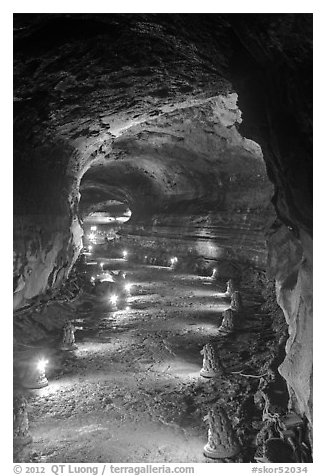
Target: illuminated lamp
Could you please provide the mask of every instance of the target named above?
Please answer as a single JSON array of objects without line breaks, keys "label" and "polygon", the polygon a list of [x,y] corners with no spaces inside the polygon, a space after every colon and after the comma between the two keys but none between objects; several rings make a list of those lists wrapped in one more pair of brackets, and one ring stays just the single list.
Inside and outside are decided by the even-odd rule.
[{"label": "illuminated lamp", "polygon": [[48,385],[48,381],[45,374],[45,369],[47,364],[49,360],[41,359],[35,364],[37,365],[30,366],[29,371],[27,371],[22,382],[22,386],[26,388],[35,389],[43,388]]},{"label": "illuminated lamp", "polygon": [[178,261],[178,258],[176,257],[174,257],[170,259],[171,264],[171,268],[175,268],[176,265]]},{"label": "illuminated lamp", "polygon": [[128,293],[130,292],[133,285],[130,283],[126,283],[124,287],[125,287],[125,289]]},{"label": "illuminated lamp", "polygon": [[116,306],[119,298],[118,299],[118,295],[114,294],[110,296],[110,301],[113,306]]}]

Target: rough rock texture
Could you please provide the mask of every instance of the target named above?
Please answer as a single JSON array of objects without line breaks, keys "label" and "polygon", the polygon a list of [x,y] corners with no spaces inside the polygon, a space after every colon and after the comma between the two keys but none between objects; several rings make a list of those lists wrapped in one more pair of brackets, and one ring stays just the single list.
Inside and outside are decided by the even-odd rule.
[{"label": "rough rock texture", "polygon": [[59,287],[67,276],[80,251],[82,231],[77,217],[70,221],[67,217],[37,215],[29,216],[16,216],[14,222],[14,309],[21,307],[30,299],[51,289]]},{"label": "rough rock texture", "polygon": [[240,452],[240,447],[228,416],[223,406],[221,405],[216,405],[208,412],[207,419],[209,424],[208,439],[208,443],[204,448],[204,452],[205,456],[213,458],[228,458],[233,457]]},{"label": "rough rock texture", "polygon": [[[15,305],[20,306],[31,296],[40,293],[66,277],[80,247],[80,233],[77,222],[78,204],[81,192],[81,213],[86,214],[97,202],[99,209],[108,200],[121,200],[133,211],[134,227],[143,220],[150,231],[170,229],[176,215],[184,215],[177,226],[187,224],[186,235],[190,236],[202,217],[213,216],[213,232],[206,223],[200,233],[210,236],[210,241],[198,240],[205,248],[200,254],[207,259],[207,243],[222,243],[223,253],[233,248],[241,260],[248,253],[248,259],[260,265],[267,259],[263,244],[263,228],[270,225],[269,204],[273,190],[267,179],[259,145],[262,150],[268,176],[274,187],[273,205],[284,226],[271,236],[269,245],[271,273],[276,278],[278,301],[289,323],[290,338],[287,347],[287,357],[281,369],[288,381],[292,404],[311,419],[311,270],[312,200],[312,14],[220,15],[141,15],[36,14],[14,16],[14,165],[15,181],[14,196],[15,230],[19,229],[20,216],[36,231],[14,241],[17,260],[14,270],[19,285]],[[35,233],[40,227],[48,238],[29,252],[28,242],[37,242]],[[58,276],[47,285],[44,281],[57,272]]]},{"label": "rough rock texture", "polygon": [[278,231],[269,244],[271,274],[276,278],[278,303],[282,307],[289,326],[290,337],[286,347],[287,356],[279,371],[288,380],[292,405],[312,423],[312,203],[312,53],[312,15],[270,15],[260,17],[261,25],[265,23],[266,28],[257,35],[257,18],[247,16],[248,22],[238,20],[235,32],[241,43],[237,57],[233,63],[235,75],[232,80],[239,97],[239,105],[248,120],[243,122],[242,131],[247,137],[251,137],[261,145],[270,177],[277,186],[273,202],[279,217],[291,229]]},{"label": "rough rock texture", "polygon": [[211,268],[218,264],[218,273],[222,268],[222,264],[226,262],[239,263],[248,263],[260,267],[265,267],[267,263],[267,253],[265,232],[268,226],[267,214],[270,213],[269,224],[273,218],[273,210],[266,210],[263,216],[253,212],[243,213],[212,212],[200,215],[186,215],[186,209],[184,214],[166,214],[154,215],[151,225],[145,222],[136,223],[133,218],[119,230],[122,241],[129,249],[135,248],[139,250],[141,241],[141,248],[144,255],[165,252],[170,256],[175,255],[184,259],[182,261],[189,259],[193,264],[201,257],[209,262]]},{"label": "rough rock texture", "polygon": [[277,301],[283,310],[288,326],[289,338],[286,344],[286,357],[279,369],[281,374],[287,381],[291,398],[290,404],[296,412],[307,417],[308,421],[312,424],[312,375],[313,353],[312,296],[312,241],[308,237],[304,238],[311,243],[311,253],[307,256],[304,252],[302,244],[287,227],[282,226],[273,233],[270,239],[270,257],[269,270],[276,280]]},{"label": "rough rock texture", "polygon": [[22,395],[18,395],[14,397],[13,407],[14,407],[13,435],[15,444],[27,444],[31,442],[32,438],[29,432],[29,425],[27,409],[27,402],[26,398]]}]

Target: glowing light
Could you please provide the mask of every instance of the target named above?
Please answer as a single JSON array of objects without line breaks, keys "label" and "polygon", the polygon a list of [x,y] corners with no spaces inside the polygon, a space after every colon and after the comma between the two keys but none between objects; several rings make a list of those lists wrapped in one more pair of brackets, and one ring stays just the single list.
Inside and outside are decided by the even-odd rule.
[{"label": "glowing light", "polygon": [[90,252],[93,248],[93,246],[92,245],[88,245],[88,249]]},{"label": "glowing light", "polygon": [[100,266],[103,270],[104,263],[102,262],[101,261]]},{"label": "glowing light", "polygon": [[96,231],[97,230],[97,226],[91,226],[91,231]]},{"label": "glowing light", "polygon": [[114,294],[115,295],[112,295],[110,296],[110,300],[111,304],[116,305],[118,300],[118,296]]},{"label": "glowing light", "polygon": [[42,359],[37,363],[37,368],[40,373],[44,373],[45,372],[45,368],[48,363],[48,360]]},{"label": "glowing light", "polygon": [[125,310],[129,311],[131,309],[130,306],[127,306],[126,305]]},{"label": "glowing light", "polygon": [[120,223],[124,223],[127,222],[130,218],[130,216],[125,217],[123,216],[121,217],[116,217],[116,221]]},{"label": "glowing light", "polygon": [[217,259],[223,257],[224,251],[221,247],[218,247],[215,243],[199,241],[196,244],[196,252],[200,255],[202,255],[210,259]]},{"label": "glowing light", "polygon": [[123,258],[126,259],[128,255],[128,251],[124,250],[122,254],[123,254]]},{"label": "glowing light", "polygon": [[172,265],[173,265],[178,262],[178,258],[176,257],[172,257],[170,261]]},{"label": "glowing light", "polygon": [[126,277],[126,273],[123,273],[122,276],[123,279],[127,278]]},{"label": "glowing light", "polygon": [[91,282],[94,282],[95,281],[95,277],[93,275],[91,278]]},{"label": "glowing light", "polygon": [[132,287],[132,284],[130,283],[126,283],[125,285],[125,289],[128,293],[131,289]]}]

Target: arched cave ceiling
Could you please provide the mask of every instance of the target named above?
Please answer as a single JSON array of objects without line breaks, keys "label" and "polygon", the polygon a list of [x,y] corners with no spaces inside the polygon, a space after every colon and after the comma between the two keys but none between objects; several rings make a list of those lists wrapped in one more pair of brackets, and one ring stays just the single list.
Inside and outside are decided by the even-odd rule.
[{"label": "arched cave ceiling", "polygon": [[137,212],[144,213],[173,209],[184,209],[188,204],[199,213],[212,206],[216,210],[229,210],[266,207],[272,195],[272,188],[267,179],[264,161],[259,147],[251,141],[242,138],[235,126],[240,119],[239,111],[236,105],[236,94],[225,97],[217,97],[198,106],[187,107],[163,114],[131,127],[126,132],[115,139],[109,154],[97,157],[83,177],[81,185],[81,209],[97,200],[101,203],[111,197],[121,198]]},{"label": "arched cave ceiling", "polygon": [[[310,72],[311,26],[308,15],[167,15],[141,14],[137,15],[35,14],[15,15],[14,58],[15,122],[15,197],[14,204],[16,213],[35,213],[41,205],[42,210],[60,214],[66,210],[67,203],[76,204],[81,190],[80,210],[83,214],[105,207],[106,202],[113,199],[124,201],[135,213],[150,213],[189,204],[198,208],[231,209],[264,208],[274,192],[267,179],[260,148],[250,138],[262,146],[269,176],[276,186],[275,206],[284,221],[311,231],[311,167]],[[244,115],[243,122],[238,104]]]}]

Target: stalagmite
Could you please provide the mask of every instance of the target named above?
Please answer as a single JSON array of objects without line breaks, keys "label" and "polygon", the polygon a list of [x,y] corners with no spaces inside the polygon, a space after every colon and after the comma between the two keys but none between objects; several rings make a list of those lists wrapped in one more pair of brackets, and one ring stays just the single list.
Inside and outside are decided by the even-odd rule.
[{"label": "stalagmite", "polygon": [[65,350],[69,351],[74,350],[78,348],[76,344],[75,343],[75,336],[74,334],[76,330],[76,328],[73,324],[73,323],[69,321],[65,325],[63,329],[63,338],[61,346],[60,345],[61,350]]},{"label": "stalagmite", "polygon": [[242,301],[241,296],[239,291],[234,291],[231,296],[231,306],[230,306],[232,311],[239,312],[242,308]]},{"label": "stalagmite", "polygon": [[209,378],[224,375],[224,369],[222,364],[216,352],[211,344],[206,344],[200,352],[203,357],[203,366],[199,374],[203,377]]},{"label": "stalagmite", "polygon": [[209,422],[208,441],[204,448],[204,455],[207,457],[217,459],[230,458],[239,454],[240,450],[239,443],[227,414],[223,406],[219,405],[216,405],[210,409],[208,415],[204,418]]},{"label": "stalagmite", "polygon": [[234,318],[234,311],[230,308],[226,310],[225,310],[223,314],[223,318],[221,326],[217,329],[217,334],[220,335],[227,335],[233,332],[234,330],[235,325]]},{"label": "stalagmite", "polygon": [[230,297],[231,297],[235,290],[235,286],[233,280],[231,279],[229,279],[227,283],[227,289],[225,293],[225,296]]},{"label": "stalagmite", "polygon": [[25,397],[21,394],[14,397],[14,404],[13,425],[13,429],[14,445],[26,445],[32,442],[32,437],[29,433],[29,425],[27,409],[27,401]]}]

